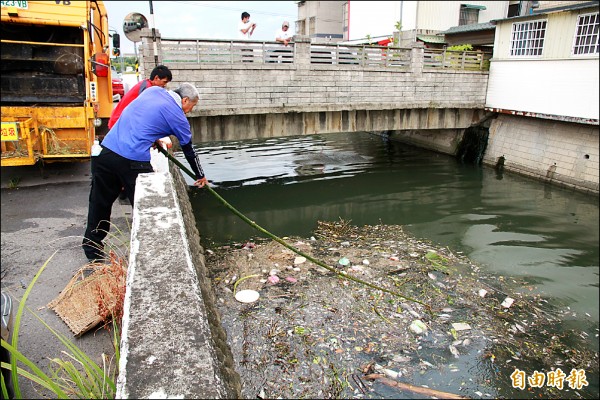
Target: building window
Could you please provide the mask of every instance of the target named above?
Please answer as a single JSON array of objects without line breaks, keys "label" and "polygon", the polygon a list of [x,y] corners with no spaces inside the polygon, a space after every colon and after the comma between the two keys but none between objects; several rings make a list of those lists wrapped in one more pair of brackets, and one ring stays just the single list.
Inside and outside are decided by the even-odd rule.
[{"label": "building window", "polygon": [[510,4],[508,9],[507,18],[518,16],[520,13],[520,2],[517,3],[511,4]]},{"label": "building window", "polygon": [[460,25],[478,24],[479,15],[479,11],[482,9],[485,9],[485,7],[479,6],[475,6],[462,4],[460,7],[459,24]]},{"label": "building window", "polygon": [[574,55],[599,54],[599,13],[595,13],[593,14],[585,14],[579,16],[574,40],[573,53]]},{"label": "building window", "polygon": [[512,31],[510,49],[510,56],[542,56],[547,20],[537,20],[520,23],[514,23],[512,26]]}]

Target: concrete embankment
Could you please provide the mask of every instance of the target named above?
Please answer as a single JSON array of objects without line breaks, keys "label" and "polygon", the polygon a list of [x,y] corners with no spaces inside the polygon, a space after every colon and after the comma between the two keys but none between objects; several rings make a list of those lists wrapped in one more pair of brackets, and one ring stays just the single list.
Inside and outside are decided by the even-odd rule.
[{"label": "concrete embankment", "polygon": [[177,168],[173,167],[170,172],[164,164],[158,169],[164,172],[139,175],[137,185],[132,227],[131,244],[121,344],[121,359],[118,383],[118,398],[239,398],[241,389],[239,377],[233,366],[233,358],[215,306],[215,298],[205,263],[204,255],[184,180]]}]

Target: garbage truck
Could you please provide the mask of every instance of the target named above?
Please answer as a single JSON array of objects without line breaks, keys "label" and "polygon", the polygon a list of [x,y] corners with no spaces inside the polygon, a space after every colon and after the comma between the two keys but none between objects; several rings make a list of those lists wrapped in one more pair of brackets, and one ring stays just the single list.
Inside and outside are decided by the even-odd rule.
[{"label": "garbage truck", "polygon": [[1,95],[1,166],[20,166],[46,162],[88,160],[94,140],[101,140],[108,130],[107,125],[113,106],[108,17],[103,1],[1,1],[1,61],[0,65]]}]

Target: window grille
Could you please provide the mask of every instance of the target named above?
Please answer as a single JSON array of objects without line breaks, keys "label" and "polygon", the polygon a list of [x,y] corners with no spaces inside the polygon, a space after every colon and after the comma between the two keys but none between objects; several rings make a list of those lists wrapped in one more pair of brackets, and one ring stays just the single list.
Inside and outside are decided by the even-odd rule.
[{"label": "window grille", "polygon": [[542,56],[547,20],[536,20],[519,23],[514,23],[512,26],[512,31],[510,49],[510,56]]},{"label": "window grille", "polygon": [[461,5],[460,10],[459,21],[459,25],[463,25],[476,24],[478,23],[479,13],[480,10],[475,8],[464,6],[466,5]]},{"label": "window grille", "polygon": [[593,14],[585,14],[579,16],[574,40],[573,53],[574,55],[599,54],[599,13],[595,13]]}]

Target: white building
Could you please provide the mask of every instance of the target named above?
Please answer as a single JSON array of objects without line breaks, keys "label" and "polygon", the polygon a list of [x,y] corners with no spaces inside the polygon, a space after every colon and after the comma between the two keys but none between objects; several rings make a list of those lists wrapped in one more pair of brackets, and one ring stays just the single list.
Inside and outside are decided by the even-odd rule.
[{"label": "white building", "polygon": [[[548,118],[580,122],[594,120],[598,125],[599,105],[599,92],[598,1],[594,2],[568,2],[573,4],[556,8],[538,8],[534,14],[503,19],[495,21],[496,26],[493,58],[491,63],[486,107],[501,112],[525,112],[531,115],[542,114]],[[546,1],[539,4],[552,6],[559,2]]]}]

